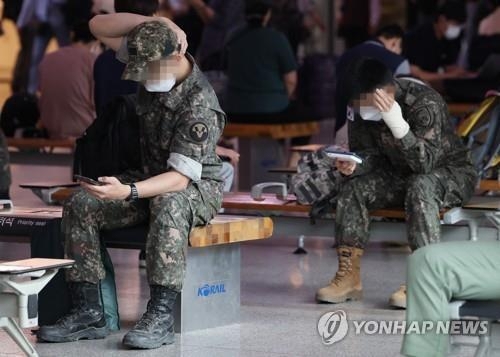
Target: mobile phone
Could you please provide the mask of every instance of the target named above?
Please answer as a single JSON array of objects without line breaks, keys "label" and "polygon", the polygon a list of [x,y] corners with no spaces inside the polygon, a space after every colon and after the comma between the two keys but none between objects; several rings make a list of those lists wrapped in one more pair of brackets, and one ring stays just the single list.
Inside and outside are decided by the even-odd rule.
[{"label": "mobile phone", "polygon": [[329,157],[338,159],[344,161],[348,161],[360,164],[363,162],[362,158],[352,152],[345,152],[327,148],[325,149],[324,150],[325,154]]},{"label": "mobile phone", "polygon": [[101,186],[105,184],[88,177],[76,174],[73,176],[74,180],[84,182],[92,185],[96,185]]}]

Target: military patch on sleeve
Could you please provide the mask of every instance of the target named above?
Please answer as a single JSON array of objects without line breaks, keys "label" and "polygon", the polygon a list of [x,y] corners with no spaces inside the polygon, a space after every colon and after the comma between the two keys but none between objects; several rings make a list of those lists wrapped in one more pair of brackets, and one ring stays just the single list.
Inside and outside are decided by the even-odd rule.
[{"label": "military patch on sleeve", "polygon": [[199,143],[203,142],[207,139],[208,135],[208,128],[206,124],[202,122],[196,122],[190,126],[189,133],[192,140]]},{"label": "military patch on sleeve", "polygon": [[434,121],[434,117],[438,115],[440,113],[434,113],[433,107],[429,108],[421,107],[423,108],[419,108],[415,111],[414,118],[414,122],[419,126],[425,128],[431,127],[433,125]]}]

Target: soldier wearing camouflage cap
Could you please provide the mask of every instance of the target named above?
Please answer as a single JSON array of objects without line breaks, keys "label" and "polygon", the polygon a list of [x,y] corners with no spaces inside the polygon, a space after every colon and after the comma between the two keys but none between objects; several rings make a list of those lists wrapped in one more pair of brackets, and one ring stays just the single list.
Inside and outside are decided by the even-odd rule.
[{"label": "soldier wearing camouflage cap", "polygon": [[66,274],[76,308],[54,325],[41,327],[37,337],[46,341],[71,341],[85,339],[105,338],[108,334],[99,295],[99,281],[106,276],[100,254],[99,231],[149,222],[149,231],[146,243],[147,276],[150,287],[150,299],[145,313],[123,340],[125,346],[133,348],[156,348],[174,341],[174,319],[172,310],[177,296],[182,289],[186,266],[185,256],[191,227],[208,224],[221,207],[223,184],[219,175],[222,163],[215,152],[216,144],[223,130],[226,118],[212,89],[190,55],[183,55],[186,45],[182,32],[170,20],[121,13],[95,16],[89,24],[96,37],[118,52],[117,57],[128,63],[122,77],[141,82],[136,110],[139,116],[141,150],[144,168],[142,172],[125,172],[117,177],[100,177],[102,187],[81,183],[84,189],[75,194],[64,206],[63,223],[66,256],[75,260],[75,266]]},{"label": "soldier wearing camouflage cap", "polygon": [[[421,82],[413,79],[394,79],[388,68],[377,60],[366,58],[353,64],[340,87],[347,93],[353,108],[349,111],[348,120],[350,150],[362,157],[364,161],[358,165],[342,161],[337,166],[347,180],[341,186],[337,198],[335,230],[339,263],[338,271],[328,286],[319,289],[316,296],[318,301],[336,303],[362,298],[362,287],[360,275],[361,258],[369,237],[370,210],[393,207],[405,207],[407,222],[408,239],[412,250],[440,241],[440,209],[461,206],[472,196],[477,179],[477,174],[471,159],[471,153],[452,129],[446,104],[439,94]],[[402,308],[406,307],[406,286],[402,285],[391,297],[390,304]]]}]

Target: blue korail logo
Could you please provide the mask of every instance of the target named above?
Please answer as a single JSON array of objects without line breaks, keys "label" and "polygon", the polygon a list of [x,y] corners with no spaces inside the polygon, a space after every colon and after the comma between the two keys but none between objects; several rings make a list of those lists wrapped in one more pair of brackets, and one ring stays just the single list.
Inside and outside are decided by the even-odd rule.
[{"label": "blue korail logo", "polygon": [[198,288],[198,291],[197,296],[200,297],[208,297],[212,295],[221,294],[226,293],[225,283],[219,283],[217,284],[205,284]]}]

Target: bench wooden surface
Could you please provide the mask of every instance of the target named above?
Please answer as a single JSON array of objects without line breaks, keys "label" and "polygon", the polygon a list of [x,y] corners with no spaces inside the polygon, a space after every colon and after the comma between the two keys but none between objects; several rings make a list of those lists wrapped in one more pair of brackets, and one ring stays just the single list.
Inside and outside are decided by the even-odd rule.
[{"label": "bench wooden surface", "polygon": [[[294,195],[290,195],[284,200],[277,198],[275,194],[262,194],[263,199],[262,201],[254,201],[247,192],[241,192],[239,193],[228,193],[224,195],[223,208],[230,210],[259,211],[287,213],[295,213],[308,214],[311,208],[309,205],[302,205],[297,202]],[[496,197],[473,197],[470,202],[462,207],[466,209],[489,210],[493,211],[500,210],[500,198]],[[405,212],[403,208],[396,207],[374,210],[370,211],[370,216],[375,217],[405,219]],[[443,209],[440,214],[441,219],[448,210]]]},{"label": "bench wooden surface", "polygon": [[227,137],[244,137],[248,138],[257,137],[266,137],[274,139],[281,139],[305,136],[310,136],[319,132],[319,124],[316,122],[304,122],[302,123],[272,124],[252,124],[230,123],[226,125],[223,135]]},{"label": "bench wooden surface", "polygon": [[[234,243],[251,240],[265,239],[272,236],[273,228],[273,221],[268,217],[252,217],[219,215],[212,220],[209,225],[192,228],[189,239],[191,247],[204,247],[221,244]],[[9,233],[15,232],[17,226],[28,227],[37,226],[41,222],[62,217],[62,207],[51,207],[41,208],[19,207],[6,211],[0,211],[0,230]]]},{"label": "bench wooden surface", "polygon": [[479,103],[448,103],[448,108],[449,112],[451,115],[461,117],[470,113],[474,111],[479,105]]},{"label": "bench wooden surface", "polygon": [[10,147],[14,147],[20,149],[43,149],[48,148],[52,149],[57,147],[58,148],[69,148],[73,149],[75,145],[75,139],[58,139],[36,138],[7,138],[7,145]]},{"label": "bench wooden surface", "polygon": [[[263,194],[262,197],[265,198],[261,201],[254,201],[247,192],[241,192],[239,193],[228,193],[224,195],[223,206],[225,209],[229,209],[251,211],[262,211],[288,213],[300,213],[307,214],[310,212],[311,206],[297,203],[295,195],[289,195],[286,200],[278,199],[275,194]],[[405,214],[404,210],[397,208],[393,209],[383,209],[371,211],[370,215],[374,217],[399,218],[405,218]]]}]

